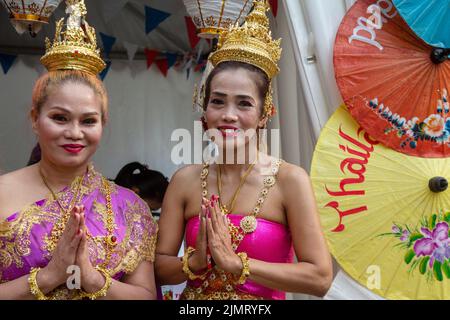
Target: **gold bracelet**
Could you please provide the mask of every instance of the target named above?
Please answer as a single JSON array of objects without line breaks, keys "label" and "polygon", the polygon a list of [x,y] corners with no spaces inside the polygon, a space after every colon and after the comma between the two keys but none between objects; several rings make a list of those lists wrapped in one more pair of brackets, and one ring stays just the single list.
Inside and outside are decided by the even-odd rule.
[{"label": "gold bracelet", "polygon": [[241,260],[243,267],[242,272],[238,281],[239,284],[244,284],[250,275],[249,260],[246,252],[240,252],[237,254]]},{"label": "gold bracelet", "polygon": [[28,280],[29,285],[31,294],[35,296],[37,300],[51,300],[51,298],[46,296],[45,295],[39,288],[37,281],[37,275],[41,268],[32,268],[29,275]]},{"label": "gold bracelet", "polygon": [[104,276],[105,280],[105,284],[104,284],[103,288],[102,288],[96,292],[92,293],[88,293],[83,291],[81,291],[81,298],[88,298],[91,300],[95,300],[101,297],[103,297],[107,295],[107,291],[108,291],[112,283],[112,279],[108,272],[104,269],[96,265],[95,269],[100,272]]},{"label": "gold bracelet", "polygon": [[195,250],[195,248],[189,247],[188,247],[185,253],[182,258],[182,262],[183,268],[182,267],[183,272],[187,275],[190,280],[194,280],[199,279],[204,280],[208,271],[208,270],[204,273],[200,275],[197,275],[192,272],[189,268],[188,261],[189,258]]}]

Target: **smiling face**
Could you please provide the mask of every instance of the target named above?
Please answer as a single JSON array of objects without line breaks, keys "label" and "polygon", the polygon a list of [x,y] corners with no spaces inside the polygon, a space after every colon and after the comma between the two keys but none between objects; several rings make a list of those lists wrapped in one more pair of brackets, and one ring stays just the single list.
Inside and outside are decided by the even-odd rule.
[{"label": "smiling face", "polygon": [[230,147],[237,148],[247,144],[254,136],[256,130],[264,126],[267,120],[266,118],[261,119],[263,100],[255,79],[257,75],[253,72],[243,68],[237,68],[233,69],[225,69],[215,74],[210,83],[209,97],[206,108],[205,118],[207,123],[208,129],[215,129],[219,130],[220,134],[215,140],[219,147]]},{"label": "smiling face", "polygon": [[102,104],[101,99],[89,85],[83,83],[72,81],[67,81],[60,84],[49,88],[47,96],[39,111],[33,107],[32,114],[33,128],[38,137],[42,152],[42,158],[59,167],[79,167],[87,164],[95,152],[101,139],[103,129],[102,116]]}]

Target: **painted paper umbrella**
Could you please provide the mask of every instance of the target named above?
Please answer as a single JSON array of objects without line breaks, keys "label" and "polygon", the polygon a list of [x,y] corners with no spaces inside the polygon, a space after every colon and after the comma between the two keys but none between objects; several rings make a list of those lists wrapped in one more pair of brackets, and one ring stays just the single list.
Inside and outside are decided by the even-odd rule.
[{"label": "painted paper umbrella", "polygon": [[450,0],[392,0],[397,10],[410,27],[419,37],[432,46],[443,48],[450,48]]},{"label": "painted paper umbrella", "polygon": [[311,176],[319,210],[322,227],[330,249],[336,260],[351,277],[378,295],[390,299],[450,299],[450,240],[449,235],[450,213],[450,191],[447,186],[450,175],[450,158],[426,158],[409,156],[386,147],[369,136],[351,116],[343,105],[338,109],[325,126],[315,149],[311,171]]},{"label": "painted paper umbrella", "polygon": [[334,61],[336,80],[344,101],[353,116],[370,135],[387,146],[403,153],[416,156],[441,158],[450,156],[450,115],[448,91],[450,87],[450,62],[440,49],[433,48],[416,36],[400,16],[390,0],[358,0],[347,13],[340,26],[337,34],[334,51]]}]

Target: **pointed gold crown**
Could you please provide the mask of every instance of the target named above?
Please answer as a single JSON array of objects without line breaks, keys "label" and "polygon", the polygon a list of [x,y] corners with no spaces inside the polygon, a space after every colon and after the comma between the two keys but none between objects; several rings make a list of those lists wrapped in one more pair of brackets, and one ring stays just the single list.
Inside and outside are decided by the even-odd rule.
[{"label": "pointed gold crown", "polygon": [[66,25],[66,31],[62,31],[63,27],[64,18],[61,18],[56,24],[56,29],[53,44],[47,37],[45,41],[46,45],[46,53],[41,59],[41,63],[46,67],[48,71],[65,70],[78,70],[90,73],[96,75],[102,71],[106,65],[100,56],[100,51],[97,47],[96,33],[94,28],[89,26],[85,18],[87,12],[84,0],[66,0],[67,8],[65,12],[69,14]]},{"label": "pointed gold crown", "polygon": [[237,25],[225,31],[223,31],[219,38],[218,49],[210,55],[210,59],[214,67],[220,63],[226,61],[237,61],[247,63],[256,66],[265,72],[271,80],[279,71],[277,64],[281,56],[281,46],[280,48],[281,39],[273,40],[269,26],[269,20],[265,12],[270,10],[266,0],[254,0],[254,7],[251,13],[247,17],[242,27]]}]

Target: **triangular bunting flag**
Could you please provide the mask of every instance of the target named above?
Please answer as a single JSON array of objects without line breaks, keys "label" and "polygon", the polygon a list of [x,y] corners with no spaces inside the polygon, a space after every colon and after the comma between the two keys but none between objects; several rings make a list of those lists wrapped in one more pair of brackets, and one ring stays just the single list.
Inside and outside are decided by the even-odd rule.
[{"label": "triangular bunting flag", "polygon": [[17,57],[16,55],[2,54],[0,54],[0,63],[2,66],[2,67],[4,74],[7,74],[14,62]]},{"label": "triangular bunting flag", "polygon": [[192,49],[195,48],[200,40],[200,39],[197,35],[196,27],[191,18],[192,17],[185,16],[185,19],[190,45]]},{"label": "triangular bunting flag", "polygon": [[167,59],[168,65],[169,70],[172,66],[174,66],[177,61],[178,55],[175,53],[166,53],[165,55]]},{"label": "triangular bunting flag", "polygon": [[159,52],[154,50],[150,50],[146,48],[145,49],[144,51],[147,58],[147,69],[150,68]]},{"label": "triangular bunting flag", "polygon": [[274,17],[277,17],[278,9],[278,0],[269,0],[269,1],[272,11]]},{"label": "triangular bunting flag", "polygon": [[111,66],[112,61],[110,60],[106,60],[105,63],[106,61],[106,66],[105,68],[99,75],[102,81],[103,81],[108,73]]},{"label": "triangular bunting flag", "polygon": [[107,35],[101,32],[100,33],[101,39],[103,44],[105,56],[109,59],[109,55],[116,40],[116,38],[112,36]]},{"label": "triangular bunting flag", "polygon": [[203,61],[199,61],[194,70],[196,72],[203,70],[204,70],[205,66],[206,68],[206,62],[208,61],[204,60]]},{"label": "triangular bunting flag", "polygon": [[139,47],[138,45],[134,44],[124,41],[123,40],[123,44],[127,52],[128,60],[131,61],[133,60],[137,51]]},{"label": "triangular bunting flag", "polygon": [[155,61],[159,69],[164,76],[167,77],[168,70],[169,68],[167,59],[160,59]]},{"label": "triangular bunting flag", "polygon": [[146,30],[146,34],[147,34],[153,30],[162,22],[170,16],[171,14],[166,12],[155,9],[148,6],[145,6],[145,14],[146,24],[145,28]]}]

